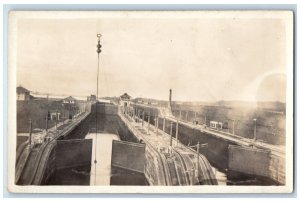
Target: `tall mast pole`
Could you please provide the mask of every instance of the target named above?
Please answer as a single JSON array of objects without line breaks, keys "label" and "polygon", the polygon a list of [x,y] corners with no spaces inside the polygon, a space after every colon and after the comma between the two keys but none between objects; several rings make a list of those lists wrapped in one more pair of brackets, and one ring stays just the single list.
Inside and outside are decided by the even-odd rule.
[{"label": "tall mast pole", "polygon": [[97,100],[98,98],[98,85],[99,71],[99,56],[101,51],[101,47],[102,47],[100,43],[100,39],[102,35],[101,34],[97,34],[98,40],[97,49],[98,57],[98,61],[97,76]]},{"label": "tall mast pole", "polygon": [[101,47],[102,47],[100,43],[100,39],[102,35],[101,34],[97,34],[98,40],[97,49],[98,57],[97,74],[97,85],[96,100],[96,104],[95,102],[96,108],[95,112],[96,114],[95,118],[96,120],[96,126],[95,126],[96,128],[95,137],[96,135],[95,140],[95,155],[94,155],[95,157],[94,162],[95,166],[95,170],[94,185],[96,185],[96,180],[97,176],[96,171],[97,171],[96,167],[97,161],[97,109],[98,95],[98,91],[99,69],[99,56],[101,51]]}]

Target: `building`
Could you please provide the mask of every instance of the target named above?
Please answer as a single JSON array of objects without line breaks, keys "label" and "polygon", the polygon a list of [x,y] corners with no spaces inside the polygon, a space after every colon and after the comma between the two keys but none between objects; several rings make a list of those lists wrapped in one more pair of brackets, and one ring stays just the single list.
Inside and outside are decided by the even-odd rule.
[{"label": "building", "polygon": [[17,96],[17,100],[23,100],[21,101],[29,100],[33,97],[30,95],[30,91],[25,88],[21,86],[19,86],[19,88],[18,86],[16,90]]},{"label": "building", "polygon": [[61,112],[59,111],[54,110],[50,110],[49,114],[50,112],[50,120],[55,121],[55,120],[59,121],[61,118]]},{"label": "building", "polygon": [[68,97],[62,100],[63,103],[66,104],[76,104],[76,99],[71,96]]},{"label": "building", "polygon": [[97,100],[96,95],[91,95],[87,97],[87,101],[96,101]]},{"label": "building", "polygon": [[219,130],[217,129],[222,129],[223,127],[223,123],[222,122],[214,121],[210,121],[210,128],[216,129]]},{"label": "building", "polygon": [[79,108],[77,102],[77,100],[71,96],[68,97],[62,100],[62,107],[64,111],[63,113],[63,117],[65,117],[70,119],[74,118],[72,117],[79,112]]},{"label": "building", "polygon": [[120,102],[119,100],[120,105],[125,107],[129,107],[130,105],[131,96],[130,96],[126,93],[124,93],[124,94],[120,96]]}]

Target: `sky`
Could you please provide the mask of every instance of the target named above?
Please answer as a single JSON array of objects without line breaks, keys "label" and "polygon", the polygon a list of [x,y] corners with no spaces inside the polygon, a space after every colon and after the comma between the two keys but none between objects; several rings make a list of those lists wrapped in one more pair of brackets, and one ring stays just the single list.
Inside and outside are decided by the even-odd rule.
[{"label": "sky", "polygon": [[188,101],[207,101],[230,100],[259,101],[285,101],[286,75],[287,58],[286,53],[286,21],[279,18],[266,18],[262,17],[246,18],[241,15],[230,17],[217,18],[204,16],[183,18],[135,17],[126,16],[120,17],[102,17],[57,19],[31,18],[19,18],[17,26],[17,84],[33,91],[59,95],[87,96],[91,94],[96,94],[97,62],[96,46],[97,42],[97,32],[102,34],[101,40],[102,50],[100,54],[99,91],[99,97],[108,96],[119,96],[126,92],[133,97],[143,97],[167,100],[170,87],[173,91],[173,100]]}]

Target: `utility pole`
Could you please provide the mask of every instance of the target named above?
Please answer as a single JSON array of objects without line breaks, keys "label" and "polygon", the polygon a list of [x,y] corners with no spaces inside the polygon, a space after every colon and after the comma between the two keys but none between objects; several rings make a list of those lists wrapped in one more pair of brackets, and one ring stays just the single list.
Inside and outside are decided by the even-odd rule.
[{"label": "utility pole", "polygon": [[148,130],[147,128],[148,132],[148,136],[149,135],[149,131],[150,123],[150,113],[148,116]]},{"label": "utility pole", "polygon": [[193,169],[188,172],[191,174],[191,183],[190,181],[191,185],[194,185],[194,182],[195,170]]},{"label": "utility pole", "polygon": [[255,118],[253,119],[254,123],[254,136],[253,140],[256,141],[257,137],[256,130],[256,126],[257,128],[256,123],[257,119]]},{"label": "utility pole", "polygon": [[180,113],[179,118],[181,121],[182,117],[182,112],[180,108]]},{"label": "utility pole", "polygon": [[200,147],[199,142],[198,140],[197,147],[197,158],[196,169],[197,175],[196,173],[196,177],[198,180],[199,172],[199,153]]},{"label": "utility pole", "polygon": [[235,120],[233,120],[233,133],[231,134],[235,135]]},{"label": "utility pole", "polygon": [[58,110],[56,110],[56,114],[55,127],[56,131],[57,130],[57,126],[58,116]]},{"label": "utility pole", "polygon": [[138,108],[138,123],[140,123],[140,110]]},{"label": "utility pole", "polygon": [[49,111],[47,111],[46,118],[46,124],[45,129],[47,135],[48,132],[48,115]]},{"label": "utility pole", "polygon": [[170,126],[170,145],[172,148],[172,127],[173,123],[171,121]]},{"label": "utility pole", "polygon": [[165,116],[163,119],[163,132],[165,132]]},{"label": "utility pole", "polygon": [[176,125],[176,145],[178,145],[178,136],[179,122],[177,118]]},{"label": "utility pole", "polygon": [[143,111],[142,116],[142,128],[144,124],[145,115],[145,111]]},{"label": "utility pole", "polygon": [[28,137],[29,145],[29,149],[31,149],[32,135],[32,121],[30,118],[30,122],[29,120],[30,124],[29,131],[29,139]]},{"label": "utility pole", "polygon": [[157,115],[156,122],[156,135],[158,135],[158,117]]},{"label": "utility pole", "polygon": [[134,107],[133,106],[132,113],[132,118],[135,122],[136,115],[136,112]]},{"label": "utility pole", "polygon": [[188,123],[188,111],[186,111],[186,120]]}]

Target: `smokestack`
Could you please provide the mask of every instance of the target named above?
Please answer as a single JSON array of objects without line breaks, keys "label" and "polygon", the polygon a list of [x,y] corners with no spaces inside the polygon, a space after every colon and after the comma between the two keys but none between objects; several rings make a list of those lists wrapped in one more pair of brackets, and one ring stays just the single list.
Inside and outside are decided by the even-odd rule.
[{"label": "smokestack", "polygon": [[172,93],[172,89],[170,89],[169,92],[169,99],[168,108],[171,109]]},{"label": "smokestack", "polygon": [[172,89],[170,89],[169,100],[168,107],[169,111],[169,115],[172,115],[172,104],[171,106],[172,100]]}]

